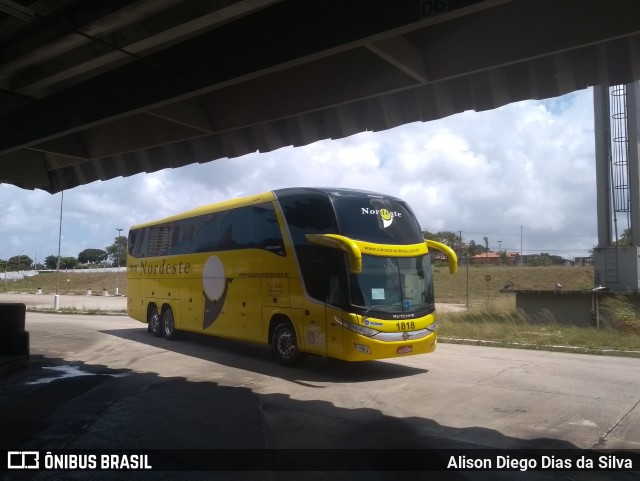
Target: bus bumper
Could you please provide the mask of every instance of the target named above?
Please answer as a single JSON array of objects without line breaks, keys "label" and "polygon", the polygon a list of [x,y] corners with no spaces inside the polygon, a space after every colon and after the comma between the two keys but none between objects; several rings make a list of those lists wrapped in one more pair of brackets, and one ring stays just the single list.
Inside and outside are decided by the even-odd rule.
[{"label": "bus bumper", "polygon": [[361,361],[408,356],[433,352],[437,344],[437,330],[422,338],[413,340],[392,342],[382,341],[377,340],[343,329],[343,338],[344,360],[351,361]]}]

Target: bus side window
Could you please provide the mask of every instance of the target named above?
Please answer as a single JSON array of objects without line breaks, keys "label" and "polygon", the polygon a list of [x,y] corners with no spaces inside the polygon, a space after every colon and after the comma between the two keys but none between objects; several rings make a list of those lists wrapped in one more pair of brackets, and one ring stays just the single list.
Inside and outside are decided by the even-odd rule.
[{"label": "bus side window", "polygon": [[341,306],[342,302],[342,290],[341,285],[340,278],[336,276],[329,276],[329,289],[328,304],[335,306]]},{"label": "bus side window", "polygon": [[347,283],[346,264],[347,266],[346,253],[332,249],[327,252],[327,268],[329,279],[328,287],[329,289],[327,301],[330,305],[343,308],[346,307],[347,301],[346,289]]}]

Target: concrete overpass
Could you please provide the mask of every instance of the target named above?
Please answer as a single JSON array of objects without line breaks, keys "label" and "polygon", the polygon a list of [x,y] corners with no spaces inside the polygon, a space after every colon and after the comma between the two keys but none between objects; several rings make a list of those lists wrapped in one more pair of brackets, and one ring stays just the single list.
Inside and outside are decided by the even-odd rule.
[{"label": "concrete overpass", "polygon": [[523,99],[552,97],[599,84],[626,84],[640,79],[640,3],[636,0],[272,0],[55,0],[0,0],[0,182],[53,192],[100,180],[294,145],[301,146],[324,138],[339,138],[367,130],[382,130],[415,121],[427,121],[467,110],[485,110]]}]

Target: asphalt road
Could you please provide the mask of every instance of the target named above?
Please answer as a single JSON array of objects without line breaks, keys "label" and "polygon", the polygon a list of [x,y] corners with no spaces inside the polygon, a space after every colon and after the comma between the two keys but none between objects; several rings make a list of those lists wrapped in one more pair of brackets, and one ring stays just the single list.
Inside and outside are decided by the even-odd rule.
[{"label": "asphalt road", "polygon": [[[145,449],[168,448],[231,449],[309,449],[389,449],[406,450],[428,448],[541,448],[558,450],[567,448],[640,450],[640,359],[440,344],[434,354],[356,364],[310,357],[300,367],[284,368],[273,362],[267,347],[187,335],[176,341],[155,338],[146,332],[146,326],[123,316],[62,315],[28,312],[27,319],[32,358],[26,369],[0,380],[0,445],[2,449]],[[136,473],[136,479],[385,479],[562,480],[586,481],[603,479],[638,480],[640,475],[626,472],[480,472],[450,473],[436,477],[431,473],[355,472],[270,472],[217,472],[201,477],[188,472]],[[131,479],[119,472],[93,473],[74,471],[48,478],[46,472],[6,475],[0,479]]]}]

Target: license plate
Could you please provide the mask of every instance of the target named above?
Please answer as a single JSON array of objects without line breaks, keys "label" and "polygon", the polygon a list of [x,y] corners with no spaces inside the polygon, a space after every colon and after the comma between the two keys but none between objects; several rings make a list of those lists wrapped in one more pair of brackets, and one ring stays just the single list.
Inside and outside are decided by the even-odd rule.
[{"label": "license plate", "polygon": [[397,352],[399,354],[404,354],[412,352],[412,346],[410,345],[408,346],[404,346],[398,347]]}]

